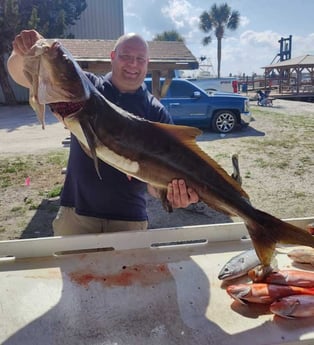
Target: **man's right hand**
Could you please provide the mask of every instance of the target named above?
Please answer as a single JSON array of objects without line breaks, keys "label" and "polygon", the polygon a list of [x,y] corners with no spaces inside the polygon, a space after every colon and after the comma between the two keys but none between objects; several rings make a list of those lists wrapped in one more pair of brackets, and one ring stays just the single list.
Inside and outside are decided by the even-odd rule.
[{"label": "man's right hand", "polygon": [[38,40],[44,37],[34,30],[22,30],[21,33],[16,36],[12,44],[13,45],[13,49],[16,54],[21,55],[23,56],[27,54],[31,48],[36,42]]},{"label": "man's right hand", "polygon": [[24,30],[16,36],[12,44],[13,46],[13,50],[8,60],[7,64],[8,70],[12,78],[19,84],[25,87],[30,88],[29,82],[26,78],[23,71],[24,65],[24,58],[29,52],[31,48],[39,39],[43,38],[37,31],[33,30]]}]

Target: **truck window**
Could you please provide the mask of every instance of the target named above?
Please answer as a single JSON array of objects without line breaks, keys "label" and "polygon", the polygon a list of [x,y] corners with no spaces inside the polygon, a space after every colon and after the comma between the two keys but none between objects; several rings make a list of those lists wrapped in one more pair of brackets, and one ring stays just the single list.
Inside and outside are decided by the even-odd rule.
[{"label": "truck window", "polygon": [[168,95],[174,98],[189,98],[193,97],[194,91],[197,91],[193,84],[192,85],[183,81],[180,82],[176,81],[172,81],[172,82],[170,85],[170,89],[168,93]]}]

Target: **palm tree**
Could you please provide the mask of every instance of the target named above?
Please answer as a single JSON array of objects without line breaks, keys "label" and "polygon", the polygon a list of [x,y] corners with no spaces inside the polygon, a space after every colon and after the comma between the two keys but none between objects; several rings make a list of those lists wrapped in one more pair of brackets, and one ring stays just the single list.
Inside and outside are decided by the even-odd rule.
[{"label": "palm tree", "polygon": [[[228,5],[229,4],[225,3],[219,6],[215,4],[212,6],[209,12],[205,11],[200,15],[200,22],[199,27],[204,33],[208,33],[214,31],[215,35],[217,39],[217,57],[218,65],[217,69],[218,73],[218,78],[220,77],[221,57],[222,38],[224,37],[225,31],[227,29],[234,31],[238,28],[239,23],[240,19],[240,15],[238,11],[232,11]],[[209,44],[212,40],[211,36],[209,35],[203,38],[202,42],[204,46]]]}]

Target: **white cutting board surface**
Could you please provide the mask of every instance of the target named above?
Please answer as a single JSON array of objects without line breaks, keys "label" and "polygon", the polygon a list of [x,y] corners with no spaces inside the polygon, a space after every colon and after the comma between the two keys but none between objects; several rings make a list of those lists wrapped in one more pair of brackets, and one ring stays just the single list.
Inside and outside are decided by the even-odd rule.
[{"label": "white cutting board surface", "polygon": [[[34,257],[0,260],[0,344],[32,344],[80,344],[137,345],[148,344],[177,345],[206,344],[218,345],[249,344],[314,344],[314,319],[290,320],[280,318],[270,314],[267,307],[257,305],[243,306],[234,301],[228,296],[222,283],[217,276],[223,265],[232,257],[251,246],[249,241],[239,241],[238,236],[246,232],[242,225],[207,226],[160,230],[143,233],[126,233],[117,235],[86,235],[70,238],[57,238],[16,241],[0,242],[0,255],[9,254],[19,256],[33,248]],[[37,252],[50,247],[55,254],[58,250],[78,250],[79,244],[86,248],[119,247],[118,243],[126,248],[114,250],[39,257]],[[193,238],[206,239],[205,243],[175,246],[149,247],[147,243],[189,240],[194,229]],[[295,268],[285,252],[294,247],[286,247],[276,257],[280,268]],[[216,242],[218,229],[226,238]],[[131,241],[135,236],[138,240],[138,249]],[[132,249],[126,249],[128,242]],[[142,245],[139,238],[144,238]]]}]

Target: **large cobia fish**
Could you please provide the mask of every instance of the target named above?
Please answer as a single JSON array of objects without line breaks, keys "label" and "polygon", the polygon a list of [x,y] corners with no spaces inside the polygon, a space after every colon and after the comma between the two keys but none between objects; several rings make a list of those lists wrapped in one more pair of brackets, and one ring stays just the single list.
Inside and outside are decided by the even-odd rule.
[{"label": "large cobia fish", "polygon": [[68,51],[57,41],[51,43],[45,40],[39,40],[33,47],[29,55],[25,60],[25,73],[32,85],[31,102],[43,124],[43,113],[41,105],[60,102],[84,102],[79,110],[63,118],[64,122],[67,127],[78,139],[94,160],[97,169],[97,157],[126,174],[148,183],[160,190],[164,206],[169,209],[166,200],[167,184],[174,179],[184,179],[188,187],[193,188],[198,194],[201,200],[213,209],[232,216],[238,215],[244,220],[257,254],[263,267],[269,270],[272,257],[277,242],[310,246],[314,247],[314,237],[304,230],[285,222],[255,208],[248,202],[247,195],[238,183],[197,145],[196,138],[202,132],[196,128],[151,122],[133,115],[121,109],[102,96],[90,82]]}]

